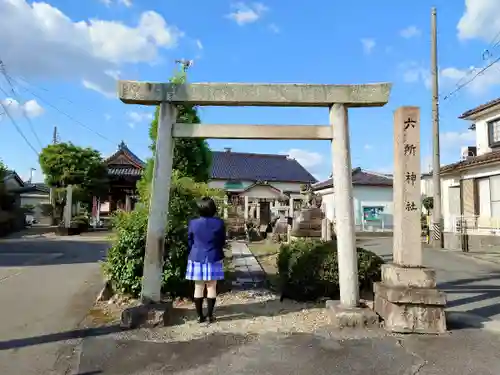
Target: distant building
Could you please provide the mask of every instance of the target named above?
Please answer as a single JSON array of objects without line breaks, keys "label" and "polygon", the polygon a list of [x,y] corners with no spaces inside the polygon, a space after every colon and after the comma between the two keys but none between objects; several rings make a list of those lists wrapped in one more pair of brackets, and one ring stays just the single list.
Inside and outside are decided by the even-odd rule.
[{"label": "distant building", "polygon": [[[364,230],[370,227],[377,229],[392,229],[393,225],[393,178],[389,175],[363,170],[359,167],[352,170],[353,196],[353,201],[356,230]],[[334,221],[335,211],[333,179],[329,179],[312,185],[313,191],[322,197],[322,203],[329,221]]]}]

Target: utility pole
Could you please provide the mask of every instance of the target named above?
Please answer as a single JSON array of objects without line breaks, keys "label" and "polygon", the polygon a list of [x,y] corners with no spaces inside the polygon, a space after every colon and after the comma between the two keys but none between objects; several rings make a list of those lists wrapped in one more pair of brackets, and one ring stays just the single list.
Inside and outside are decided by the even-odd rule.
[{"label": "utility pole", "polygon": [[439,108],[438,83],[437,40],[437,13],[436,8],[432,8],[431,15],[431,65],[432,87],[432,115],[433,157],[432,162],[433,170],[432,174],[433,188],[432,232],[432,237],[431,242],[434,248],[443,248],[442,235],[443,223],[442,223],[441,200],[440,160],[439,124]]},{"label": "utility pole", "polygon": [[32,167],[30,169],[30,174],[29,183],[31,186],[32,182],[34,171],[36,171],[36,169]]},{"label": "utility pole", "polygon": [[[52,207],[52,225],[55,225],[55,215],[56,201],[55,192],[53,187],[50,187],[49,197]],[[52,141],[52,144],[56,145],[58,141],[57,138],[57,126],[54,126]]]}]

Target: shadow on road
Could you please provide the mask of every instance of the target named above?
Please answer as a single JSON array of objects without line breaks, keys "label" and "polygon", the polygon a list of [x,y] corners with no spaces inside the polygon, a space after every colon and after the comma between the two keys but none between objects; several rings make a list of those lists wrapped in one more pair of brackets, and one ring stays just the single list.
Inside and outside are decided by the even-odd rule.
[{"label": "shadow on road", "polygon": [[109,247],[109,242],[104,239],[100,240],[93,239],[89,241],[83,240],[66,240],[26,239],[20,239],[0,240],[0,267],[12,267],[35,266],[88,263],[95,263],[104,259],[106,252]]},{"label": "shadow on road", "polygon": [[[447,308],[462,306],[467,304],[481,302],[500,297],[500,272],[495,272],[488,275],[474,278],[468,278],[445,282],[438,284],[438,288],[446,293],[467,294],[474,294],[471,296],[452,300],[447,303]],[[473,308],[466,311],[468,313],[487,318],[489,318],[500,314],[500,304],[495,303]],[[490,282],[493,284],[479,285],[471,285],[479,282]]]},{"label": "shadow on road", "polygon": [[107,326],[92,328],[79,329],[63,332],[31,337],[4,341],[0,341],[0,350],[19,349],[25,347],[33,346],[42,344],[75,339],[80,339],[88,337],[102,336],[123,331],[125,330],[118,325],[114,325],[110,326]]}]

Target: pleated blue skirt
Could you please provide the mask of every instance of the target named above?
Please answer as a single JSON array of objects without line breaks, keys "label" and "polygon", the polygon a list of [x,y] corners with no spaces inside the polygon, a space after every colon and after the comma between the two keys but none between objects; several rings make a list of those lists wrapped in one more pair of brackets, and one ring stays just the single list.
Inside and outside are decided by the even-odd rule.
[{"label": "pleated blue skirt", "polygon": [[208,263],[195,262],[188,260],[186,275],[186,280],[202,281],[224,280],[224,268],[222,260],[218,262]]}]

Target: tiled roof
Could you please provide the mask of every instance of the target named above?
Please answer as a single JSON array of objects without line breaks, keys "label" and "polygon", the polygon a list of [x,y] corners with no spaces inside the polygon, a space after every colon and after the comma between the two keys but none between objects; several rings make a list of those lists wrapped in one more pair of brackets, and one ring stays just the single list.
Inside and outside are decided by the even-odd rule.
[{"label": "tiled roof", "polygon": [[118,150],[113,155],[106,159],[105,163],[106,162],[108,166],[108,175],[113,176],[140,176],[145,165],[145,163],[130,150],[123,141],[119,145]]},{"label": "tiled roof", "polygon": [[42,183],[36,183],[30,184],[26,182],[24,187],[15,190],[16,193],[25,193],[36,192],[49,193],[50,189],[46,184]]},{"label": "tiled roof", "polygon": [[313,183],[317,181],[307,170],[294,159],[289,158],[285,155],[264,154],[242,153],[227,151],[212,151],[212,164],[211,179],[217,179],[251,181],[269,181],[308,183]]},{"label": "tiled roof", "polygon": [[465,112],[461,115],[460,114],[459,119],[465,119],[480,112],[500,104],[500,98],[498,98],[493,100],[476,107]]},{"label": "tiled roof", "polygon": [[[355,168],[352,172],[352,181],[353,185],[364,186],[393,186],[393,179],[385,175],[372,172],[365,171],[360,168]],[[330,179],[312,185],[312,188],[314,191],[333,187],[333,178],[328,178]]]},{"label": "tiled roof", "polygon": [[142,175],[142,169],[135,168],[129,167],[110,167],[112,168],[108,168],[108,174],[114,176],[138,176]]},{"label": "tiled roof", "polygon": [[105,162],[112,166],[113,159],[115,159],[120,155],[125,155],[131,162],[132,166],[134,166],[138,168],[143,168],[145,165],[144,161],[143,161],[129,149],[123,141],[119,144],[118,149],[115,153],[105,160]]},{"label": "tiled roof", "polygon": [[487,153],[477,156],[468,158],[464,160],[441,167],[440,172],[443,173],[447,173],[478,166],[489,164],[489,163],[500,162],[500,151],[495,151]]},{"label": "tiled roof", "polygon": [[9,179],[14,178],[18,182],[20,186],[24,186],[24,183],[18,174],[13,170],[7,170],[4,176],[3,180],[5,181]]}]

